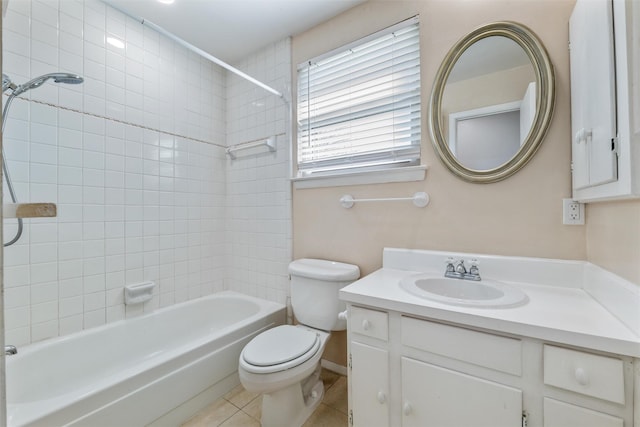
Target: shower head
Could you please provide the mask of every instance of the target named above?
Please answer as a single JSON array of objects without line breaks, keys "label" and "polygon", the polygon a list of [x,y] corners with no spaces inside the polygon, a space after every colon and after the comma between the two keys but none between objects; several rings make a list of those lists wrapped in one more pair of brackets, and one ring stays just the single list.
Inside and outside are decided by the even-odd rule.
[{"label": "shower head", "polygon": [[[36,88],[40,86],[48,80],[52,78],[55,83],[78,84],[82,83],[85,80],[80,76],[75,74],[67,73],[50,73],[35,78],[21,85],[17,86],[14,90],[13,94],[17,96],[29,90]],[[4,88],[4,76],[3,74],[3,90]]]}]

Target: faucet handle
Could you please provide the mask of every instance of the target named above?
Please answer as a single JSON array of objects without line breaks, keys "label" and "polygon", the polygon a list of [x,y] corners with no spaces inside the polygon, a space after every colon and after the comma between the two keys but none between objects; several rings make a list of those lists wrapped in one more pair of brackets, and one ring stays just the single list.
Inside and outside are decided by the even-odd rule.
[{"label": "faucet handle", "polygon": [[472,275],[480,277],[479,276],[479,261],[476,259],[472,259],[470,260],[469,261],[470,267],[468,273]]},{"label": "faucet handle", "polygon": [[446,270],[447,272],[451,272],[455,271],[455,265],[454,267],[455,262],[454,258],[450,257],[449,257],[445,260]]}]

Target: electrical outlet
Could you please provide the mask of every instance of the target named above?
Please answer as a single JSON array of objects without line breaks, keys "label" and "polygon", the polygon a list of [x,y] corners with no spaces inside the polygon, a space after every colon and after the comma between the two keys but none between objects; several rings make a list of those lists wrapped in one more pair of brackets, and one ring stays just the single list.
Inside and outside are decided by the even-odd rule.
[{"label": "electrical outlet", "polygon": [[572,199],[563,199],[563,224],[568,225],[585,225],[585,215],[584,204],[577,202]]}]

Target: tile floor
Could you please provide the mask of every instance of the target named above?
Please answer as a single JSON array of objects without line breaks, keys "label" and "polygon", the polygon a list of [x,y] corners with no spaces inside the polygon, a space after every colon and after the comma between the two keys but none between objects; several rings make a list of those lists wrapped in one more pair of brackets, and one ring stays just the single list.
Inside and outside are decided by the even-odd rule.
[{"label": "tile floor", "polygon": [[[240,384],[222,398],[205,408],[181,426],[183,427],[260,427],[261,403],[261,396],[245,391]],[[323,369],[321,376],[325,386],[325,395],[320,405],[302,427],[346,427],[348,423],[347,411],[348,406],[347,397],[347,378],[327,370]]]}]

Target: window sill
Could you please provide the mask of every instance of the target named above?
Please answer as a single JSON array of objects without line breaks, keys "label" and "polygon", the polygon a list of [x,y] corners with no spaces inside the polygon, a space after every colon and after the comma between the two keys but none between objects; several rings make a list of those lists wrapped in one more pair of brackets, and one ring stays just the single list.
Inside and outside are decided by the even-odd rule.
[{"label": "window sill", "polygon": [[427,167],[426,165],[419,165],[400,168],[385,169],[354,172],[347,172],[339,174],[318,176],[300,177],[295,177],[290,180],[294,183],[294,189],[301,189],[342,186],[402,182],[421,181],[425,179]]}]

